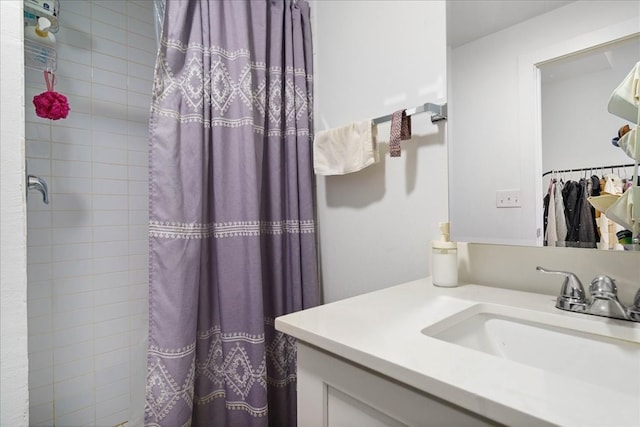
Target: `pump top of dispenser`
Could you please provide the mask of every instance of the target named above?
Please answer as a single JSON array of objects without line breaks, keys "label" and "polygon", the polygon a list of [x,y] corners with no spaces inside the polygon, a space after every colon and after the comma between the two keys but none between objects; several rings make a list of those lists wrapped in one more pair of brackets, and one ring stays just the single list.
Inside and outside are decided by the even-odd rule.
[{"label": "pump top of dispenser", "polygon": [[56,33],[58,30],[58,16],[60,8],[59,0],[24,0],[24,14],[25,26],[37,26],[38,18],[44,17],[48,19],[50,23],[50,28],[47,30],[51,33]]},{"label": "pump top of dispenser", "polygon": [[39,17],[37,23],[38,21],[37,27],[36,25],[35,31],[38,36],[43,37],[43,38],[48,37],[50,29],[51,29],[51,22],[48,18],[44,17]]},{"label": "pump top of dispenser", "polygon": [[48,18],[44,17],[39,17],[36,26],[30,26],[26,27],[24,33],[25,37],[37,42],[51,45],[55,44],[56,40],[54,35],[50,32],[51,22]]},{"label": "pump top of dispenser", "polygon": [[440,239],[432,242],[433,248],[438,249],[455,249],[458,245],[454,242],[450,241],[450,222],[439,222],[439,227],[441,235],[440,234]]}]

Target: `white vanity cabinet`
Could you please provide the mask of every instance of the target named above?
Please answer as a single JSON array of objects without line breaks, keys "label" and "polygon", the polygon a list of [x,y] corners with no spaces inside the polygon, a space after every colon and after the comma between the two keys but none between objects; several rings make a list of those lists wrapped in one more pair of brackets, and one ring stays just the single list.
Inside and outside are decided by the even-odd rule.
[{"label": "white vanity cabinet", "polygon": [[298,427],[348,427],[419,426],[456,427],[497,425],[474,414],[358,365],[352,363],[299,341],[297,345],[298,359]]}]

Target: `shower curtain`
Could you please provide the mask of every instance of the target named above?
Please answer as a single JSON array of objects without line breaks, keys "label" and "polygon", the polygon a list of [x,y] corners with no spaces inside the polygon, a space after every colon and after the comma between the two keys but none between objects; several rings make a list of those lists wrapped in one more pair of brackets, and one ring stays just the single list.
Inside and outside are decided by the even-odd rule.
[{"label": "shower curtain", "polygon": [[305,0],[207,1],[167,0],[161,46],[156,65],[150,123],[150,263],[149,334],[145,420],[148,426],[295,426],[296,351],[294,339],[274,330],[274,317],[316,305],[319,301],[311,155],[312,54],[309,8]]}]

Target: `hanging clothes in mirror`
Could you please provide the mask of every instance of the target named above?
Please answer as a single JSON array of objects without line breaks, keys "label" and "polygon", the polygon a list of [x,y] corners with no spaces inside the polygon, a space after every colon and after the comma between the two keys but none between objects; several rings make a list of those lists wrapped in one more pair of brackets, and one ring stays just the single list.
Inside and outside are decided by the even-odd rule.
[{"label": "hanging clothes in mirror", "polygon": [[568,230],[565,242],[565,246],[586,248],[595,248],[596,244],[599,240],[596,229],[594,217],[590,206],[587,201],[588,193],[586,179],[582,178],[578,182],[574,181],[570,181],[566,183],[563,189],[563,194],[568,222]]}]

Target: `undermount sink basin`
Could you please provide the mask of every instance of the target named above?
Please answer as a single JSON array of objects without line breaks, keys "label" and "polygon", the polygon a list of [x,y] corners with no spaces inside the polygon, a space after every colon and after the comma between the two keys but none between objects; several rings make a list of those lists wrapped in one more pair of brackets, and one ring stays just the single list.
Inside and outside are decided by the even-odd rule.
[{"label": "undermount sink basin", "polygon": [[471,307],[448,317],[422,330],[422,334],[444,341],[532,367],[593,384],[600,387],[640,397],[640,340],[637,329],[623,321],[615,321],[616,325],[612,326],[604,319],[586,315],[584,319],[570,319],[569,323],[566,317],[545,313],[541,316],[537,313],[503,306],[483,303]]}]

